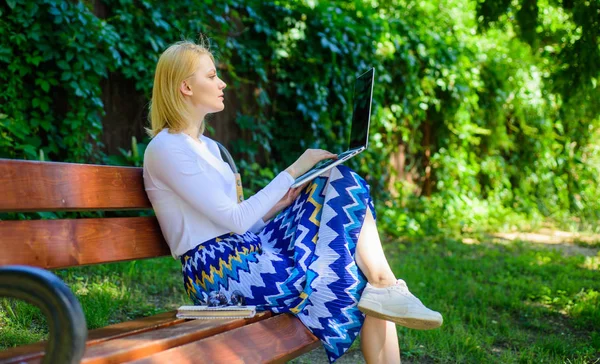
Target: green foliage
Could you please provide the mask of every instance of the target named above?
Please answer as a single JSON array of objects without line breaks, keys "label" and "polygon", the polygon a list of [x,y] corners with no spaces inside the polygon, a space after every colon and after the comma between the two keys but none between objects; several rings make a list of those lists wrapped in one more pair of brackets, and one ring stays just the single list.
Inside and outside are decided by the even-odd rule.
[{"label": "green foliage", "polygon": [[114,43],[118,43],[119,36],[109,24],[93,15],[83,2],[45,1],[34,2],[14,0],[0,6],[0,64],[0,82],[5,86],[0,89],[1,121],[1,157],[37,159],[41,152],[52,160],[83,162],[97,155],[98,139],[102,130],[101,117],[104,111],[101,97],[100,80],[119,65],[115,57]]},{"label": "green foliage", "polygon": [[[549,63],[556,67],[551,72],[551,78],[554,82],[556,90],[567,100],[578,95],[579,90],[586,89],[599,97],[595,84],[600,74],[600,50],[598,38],[600,34],[600,1],[594,0],[568,0],[563,1],[551,0],[520,0],[511,2],[507,0],[486,0],[479,2],[477,11],[482,21],[479,25],[484,29],[489,27],[497,21],[500,27],[510,32],[512,28],[512,21],[516,16],[517,31],[521,39],[525,41],[533,47],[535,52],[539,52],[546,56],[557,57]],[[597,101],[595,107],[596,116],[599,110]]]},{"label": "green foliage", "polygon": [[[0,153],[1,157],[141,165],[144,143],[133,142],[131,149],[106,157],[100,141],[102,109],[100,82],[110,72],[118,72],[134,82],[139,92],[150,97],[155,63],[161,51],[176,40],[196,38],[201,31],[209,36],[221,72],[229,84],[227,91],[242,101],[235,120],[245,137],[232,145],[248,194],[264,186],[274,174],[286,167],[305,149],[313,146],[339,152],[349,129],[354,76],[374,65],[378,81],[375,90],[370,150],[348,163],[368,179],[379,208],[382,226],[395,235],[416,235],[530,226],[546,217],[588,228],[600,218],[600,191],[597,184],[600,162],[597,144],[600,108],[597,83],[599,76],[597,1],[571,1],[560,4],[551,0],[496,1],[442,0],[270,1],[150,1],[104,0],[106,19],[99,19],[85,3],[47,0],[36,3],[15,0],[0,5],[0,81],[7,86],[0,90]],[[402,158],[404,168],[399,172],[390,167],[390,158]]]},{"label": "green foliage", "polygon": [[131,140],[131,149],[127,150],[119,148],[120,155],[110,155],[105,157],[104,160],[106,164],[113,165],[134,166],[141,167],[143,164],[143,158],[145,150],[147,143],[138,143],[137,139],[134,135]]}]

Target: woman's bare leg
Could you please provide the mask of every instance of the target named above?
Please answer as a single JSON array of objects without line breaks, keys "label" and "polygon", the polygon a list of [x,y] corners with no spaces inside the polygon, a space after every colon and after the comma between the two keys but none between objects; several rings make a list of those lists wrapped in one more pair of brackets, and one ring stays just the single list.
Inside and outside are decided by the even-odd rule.
[{"label": "woman's bare leg", "polygon": [[357,244],[356,251],[356,261],[358,266],[365,275],[369,283],[378,288],[390,286],[396,283],[396,278],[390,267],[384,254],[379,235],[374,218],[369,207],[367,207],[367,211]]},{"label": "woman's bare leg", "polygon": [[396,326],[393,322],[387,321],[370,316],[366,316],[361,332],[361,348],[366,361],[369,364],[381,363],[390,364],[400,363],[400,352],[397,333]]},{"label": "woman's bare leg", "polygon": [[[384,254],[376,224],[371,211],[367,206],[367,211],[356,248],[356,261],[358,266],[365,275],[369,283],[376,287],[383,287],[390,286],[396,283],[396,279]],[[393,322],[366,315],[361,332],[361,348],[367,363],[400,363],[400,351],[396,326]]]},{"label": "woman's bare leg", "polygon": [[[369,207],[367,207],[367,211],[357,244],[355,256],[358,267],[365,275],[369,283],[376,287],[384,287],[394,285],[396,280],[383,251],[375,220]],[[367,364],[384,363],[400,363],[400,351],[396,326],[393,322],[388,321],[367,315],[361,330],[361,348]],[[329,172],[324,175],[329,177]]]},{"label": "woman's bare leg", "polygon": [[[365,274],[369,283],[374,286],[379,288],[383,287],[390,286],[396,283],[396,279],[384,254],[375,220],[369,207],[367,205],[367,211],[363,225],[360,232],[355,255],[356,262],[361,271]],[[322,176],[329,178],[332,170],[329,170],[321,175]],[[329,186],[329,183],[326,184],[325,192]]]}]

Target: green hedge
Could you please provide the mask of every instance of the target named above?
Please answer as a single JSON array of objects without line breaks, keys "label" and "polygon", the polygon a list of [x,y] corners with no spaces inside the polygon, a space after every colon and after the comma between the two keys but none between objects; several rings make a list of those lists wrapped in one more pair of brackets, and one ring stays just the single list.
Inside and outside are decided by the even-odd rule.
[{"label": "green hedge", "polygon": [[[153,1],[103,0],[108,11],[105,20],[97,17],[89,3],[47,0],[35,2],[14,0],[0,3],[0,134],[0,157],[63,161],[140,163],[144,143],[133,142],[140,152],[107,157],[101,143],[103,107],[99,83],[110,72],[117,72],[134,81],[140,94],[150,95],[154,66],[160,52],[177,39],[195,39],[201,32],[209,36],[223,73],[230,79],[229,93],[251,85],[254,93],[246,98],[235,119],[241,129],[250,131],[251,139],[236,141],[233,149],[243,170],[247,189],[255,191],[308,147],[336,148],[348,132],[353,78],[370,66],[376,67],[374,122],[369,151],[349,164],[367,177],[380,204],[380,219],[392,234],[415,235],[496,228],[546,218],[592,224],[600,217],[597,138],[599,121],[597,56],[588,46],[598,39],[586,32],[599,28],[593,17],[599,3],[574,1],[563,7],[551,2],[522,2],[540,30],[537,38],[531,36],[531,21],[511,22],[521,5],[489,7],[475,0],[287,1]],[[403,149],[409,178],[396,183],[389,195],[390,156]],[[569,84],[564,69],[579,70],[585,62],[590,65]]]}]

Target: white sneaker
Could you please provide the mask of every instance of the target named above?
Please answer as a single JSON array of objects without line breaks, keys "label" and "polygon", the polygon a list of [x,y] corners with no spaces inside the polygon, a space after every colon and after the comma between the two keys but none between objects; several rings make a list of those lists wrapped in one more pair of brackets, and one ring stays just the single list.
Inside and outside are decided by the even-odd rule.
[{"label": "white sneaker", "polygon": [[442,325],[443,321],[442,315],[438,312],[431,310],[423,305],[422,302],[409,291],[404,281],[399,279],[394,286],[383,288],[376,288],[368,283],[363,292],[358,305],[359,310],[368,315],[393,322],[409,328],[425,330],[438,328]]}]

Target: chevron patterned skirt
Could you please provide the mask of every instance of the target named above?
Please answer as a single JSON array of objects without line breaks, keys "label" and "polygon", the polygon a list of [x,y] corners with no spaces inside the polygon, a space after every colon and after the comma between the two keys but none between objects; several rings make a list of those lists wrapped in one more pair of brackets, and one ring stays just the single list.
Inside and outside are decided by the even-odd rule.
[{"label": "chevron patterned skirt", "polygon": [[243,302],[247,305],[256,305],[258,310],[268,310],[278,313],[293,313],[323,343],[331,363],[347,351],[360,332],[365,317],[356,306],[366,284],[366,278],[355,263],[355,249],[368,206],[375,215],[373,204],[366,181],[348,167],[340,166],[333,169],[329,177],[318,177],[305,188],[295,201],[270,222],[257,234],[249,232],[242,235],[229,233],[202,243],[181,256],[182,269],[185,288],[194,304],[204,304],[215,299]]}]

